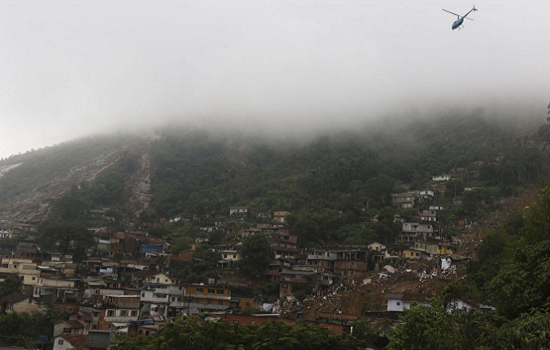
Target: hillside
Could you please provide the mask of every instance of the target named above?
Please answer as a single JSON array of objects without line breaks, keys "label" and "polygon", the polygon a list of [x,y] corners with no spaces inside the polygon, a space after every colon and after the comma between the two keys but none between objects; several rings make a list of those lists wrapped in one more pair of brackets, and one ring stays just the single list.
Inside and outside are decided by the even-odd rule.
[{"label": "hillside", "polygon": [[[348,132],[333,131],[303,141],[286,139],[284,135],[268,137],[237,132],[214,132],[174,126],[165,129],[155,138],[126,135],[106,136],[74,141],[12,157],[0,163],[0,220],[41,221],[48,214],[52,202],[67,195],[79,197],[86,205],[87,210],[113,207],[129,220],[155,221],[184,213],[225,217],[230,206],[243,205],[252,207],[259,212],[286,210],[301,214],[302,219],[310,214],[336,210],[344,213],[347,221],[358,222],[364,219],[365,209],[383,208],[389,204],[389,195],[403,188],[419,189],[427,184],[433,175],[447,173],[460,166],[476,172],[474,162],[481,161],[490,164],[479,171],[475,178],[464,179],[459,188],[472,184],[495,188],[496,196],[512,194],[515,187],[531,183],[541,174],[541,157],[532,139],[516,137],[517,127],[500,123],[475,114],[453,115],[430,119],[416,119],[393,124],[372,123]],[[129,171],[104,176],[104,182],[82,193],[82,184],[91,183],[101,174],[117,165],[126,154],[132,155],[139,164]],[[329,240],[330,232],[322,239]]]},{"label": "hillside", "polygon": [[127,150],[138,150],[148,142],[135,136],[123,135],[92,137],[85,139],[77,140],[11,157],[0,162],[0,221],[40,221],[44,219],[48,212],[52,201],[68,193],[73,186],[92,181],[101,173],[117,162]]}]

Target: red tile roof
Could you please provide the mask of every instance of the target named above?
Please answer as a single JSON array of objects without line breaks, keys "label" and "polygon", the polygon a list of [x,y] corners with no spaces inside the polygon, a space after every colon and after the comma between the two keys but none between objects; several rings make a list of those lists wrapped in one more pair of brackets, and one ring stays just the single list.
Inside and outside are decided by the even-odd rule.
[{"label": "red tile roof", "polygon": [[72,347],[77,348],[82,348],[86,346],[87,344],[87,339],[85,335],[79,334],[63,334],[59,336],[61,337],[72,345]]}]

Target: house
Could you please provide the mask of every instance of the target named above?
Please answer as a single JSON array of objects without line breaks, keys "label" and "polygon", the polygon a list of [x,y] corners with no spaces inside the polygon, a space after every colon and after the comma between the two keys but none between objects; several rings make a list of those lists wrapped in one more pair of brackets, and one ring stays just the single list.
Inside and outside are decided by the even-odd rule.
[{"label": "house", "polygon": [[128,323],[132,321],[138,320],[140,311],[140,295],[110,295],[105,298],[102,305],[103,309],[99,316],[100,321],[99,324],[99,329],[104,330],[112,329],[114,323]]},{"label": "house", "polygon": [[54,336],[53,350],[64,350],[80,348],[85,348],[87,344],[87,340],[85,335],[79,334],[63,334],[58,336]]},{"label": "house", "polygon": [[236,250],[220,250],[219,252],[221,259],[218,263],[219,266],[223,268],[230,268],[237,265],[235,264],[241,259],[240,252]]},{"label": "house", "polygon": [[446,190],[446,184],[442,183],[438,183],[434,184],[429,184],[428,187],[432,190],[439,193],[444,194],[445,194]]},{"label": "house", "polygon": [[38,278],[37,283],[33,285],[33,297],[38,298],[45,296],[51,296],[57,299],[71,299],[75,298],[75,281],[73,280],[58,279],[48,278]]},{"label": "house", "polygon": [[229,216],[231,220],[241,220],[247,217],[248,215],[249,209],[246,207],[230,207],[230,214]]},{"label": "house", "polygon": [[271,214],[267,212],[267,213],[265,212],[261,212],[256,214],[257,218],[261,219],[270,220],[272,218]]},{"label": "house", "polygon": [[391,194],[392,204],[392,206],[403,209],[412,208],[414,207],[415,199],[414,193],[410,193],[406,192],[408,193]]},{"label": "house", "polygon": [[87,347],[91,350],[108,349],[115,341],[115,333],[109,330],[93,330],[88,333],[86,341]]},{"label": "house", "polygon": [[210,285],[204,285],[187,285],[185,288],[185,295],[182,301],[175,301],[170,303],[171,312],[185,314],[185,315],[193,313],[193,310],[198,310],[221,311],[227,310],[230,306],[234,306],[237,304],[232,300],[231,289],[227,288]]},{"label": "house", "polygon": [[167,285],[175,284],[175,281],[163,273],[156,271],[143,270],[145,271],[137,271],[133,273],[134,281],[138,283],[147,284],[169,284]]},{"label": "house", "polygon": [[399,294],[386,294],[385,297],[387,301],[387,311],[399,312],[403,312],[404,309],[410,309],[411,305],[416,303],[417,304],[425,306],[430,306],[426,296],[420,294],[406,293],[401,293]]},{"label": "house", "polygon": [[[83,312],[80,307],[78,310],[70,314],[68,318],[68,321],[76,321],[83,325],[84,327],[83,332],[82,334],[86,335],[90,329],[97,329],[97,325],[99,317],[99,310],[97,310],[97,319],[95,324],[91,324],[94,322],[93,313],[89,313]],[[54,334],[55,336],[55,331]]]},{"label": "house", "polygon": [[448,181],[452,178],[450,177],[452,176],[446,174],[442,175],[432,176],[432,180],[435,181]]},{"label": "house", "polygon": [[314,272],[288,270],[281,272],[280,286],[279,289],[279,297],[282,298],[288,295],[292,295],[293,291],[293,286],[299,284],[305,284],[308,282],[308,278],[317,274]]},{"label": "house", "polygon": [[377,251],[378,252],[382,251],[386,248],[385,245],[382,244],[378,242],[373,242],[367,246],[369,250],[373,251]]},{"label": "house", "polygon": [[239,230],[237,234],[237,236],[241,239],[247,238],[248,237],[262,232],[262,229],[260,228],[254,227],[252,228],[248,228]]},{"label": "house", "polygon": [[148,244],[144,244],[140,246],[140,255],[141,257],[145,257],[147,254],[148,253],[158,254],[162,253],[163,247],[163,245],[156,245]]},{"label": "house", "polygon": [[54,323],[53,336],[56,337],[65,334],[84,334],[84,328],[85,330],[84,324],[76,320],[64,320]]},{"label": "house", "polygon": [[408,248],[403,250],[402,251],[402,256],[400,257],[407,259],[415,259],[413,260],[427,259],[428,257],[425,251],[412,248]]},{"label": "house", "polygon": [[419,214],[421,221],[429,222],[433,222],[437,221],[437,215],[436,210],[421,210]]},{"label": "house", "polygon": [[287,219],[288,216],[292,214],[291,213],[287,211],[275,211],[273,215],[273,220],[280,223],[286,223]]},{"label": "house", "polygon": [[434,227],[433,223],[428,223],[404,222],[402,225],[402,231],[399,235],[397,241],[405,243],[416,242],[420,240],[427,241],[428,239],[433,237],[434,231]]},{"label": "house", "polygon": [[11,313],[15,312],[20,313],[35,313],[40,311],[40,307],[32,295],[32,287],[26,287],[24,291],[20,293],[12,293],[0,298],[0,313],[4,314],[7,313]]}]

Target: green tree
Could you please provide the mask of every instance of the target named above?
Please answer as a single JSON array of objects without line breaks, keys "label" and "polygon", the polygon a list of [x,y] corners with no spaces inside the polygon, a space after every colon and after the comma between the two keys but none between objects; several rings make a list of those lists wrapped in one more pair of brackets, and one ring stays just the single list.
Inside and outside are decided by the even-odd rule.
[{"label": "green tree", "polygon": [[501,268],[497,275],[488,285],[488,291],[492,302],[498,311],[511,318],[519,316],[523,312],[527,312],[532,308],[542,306],[550,296],[550,241],[544,241],[534,245],[526,246],[521,248],[516,251],[512,260]]},{"label": "green tree", "polygon": [[544,240],[550,240],[550,187],[546,184],[542,184],[541,188],[538,193],[535,202],[530,205],[525,216],[525,224],[523,236],[526,243],[529,244],[535,244]]},{"label": "green tree", "polygon": [[261,233],[245,238],[241,252],[242,258],[240,264],[243,272],[259,278],[262,274],[263,270],[267,268],[273,259],[273,252],[271,247],[265,236]]},{"label": "green tree", "polygon": [[59,223],[47,224],[41,231],[40,242],[49,249],[57,250],[63,254],[67,253],[71,241],[76,242],[76,248],[88,248],[94,244],[94,240],[92,235],[83,223],[73,222],[61,222]]},{"label": "green tree", "polygon": [[21,291],[23,287],[23,283],[21,279],[17,276],[13,276],[9,275],[4,281],[0,282],[0,298],[10,294],[13,293],[19,292]]}]

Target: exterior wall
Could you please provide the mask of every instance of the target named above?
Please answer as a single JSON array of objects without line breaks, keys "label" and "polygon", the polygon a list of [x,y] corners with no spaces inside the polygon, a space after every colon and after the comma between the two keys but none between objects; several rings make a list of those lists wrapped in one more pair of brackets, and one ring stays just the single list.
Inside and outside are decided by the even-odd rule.
[{"label": "exterior wall", "polygon": [[37,269],[37,273],[29,274],[20,274],[20,277],[23,277],[23,284],[26,285],[36,285],[38,281],[40,274],[40,273]]},{"label": "exterior wall", "polygon": [[409,259],[418,259],[416,260],[422,259],[422,252],[418,250],[406,249],[402,251],[403,256],[401,257]]},{"label": "exterior wall", "polygon": [[136,332],[138,336],[154,336],[158,333],[158,329],[153,329],[147,326],[138,326]]},{"label": "exterior wall", "polygon": [[102,310],[103,314],[103,318],[100,314],[100,319],[98,327],[99,330],[109,330],[112,323],[129,323],[138,320],[140,315],[139,309],[119,308],[117,309],[106,309]]},{"label": "exterior wall", "polygon": [[20,313],[35,313],[40,311],[41,307],[32,300],[32,298],[28,298],[17,303],[13,304],[11,309],[10,310],[6,310],[6,313],[11,313],[15,312]]},{"label": "exterior wall", "polygon": [[102,298],[108,295],[123,295],[125,294],[124,290],[118,289],[93,288],[89,288],[84,291],[84,296],[85,298],[89,298],[95,296],[99,296]]},{"label": "exterior wall", "polygon": [[453,253],[453,251],[447,247],[446,246],[442,246],[438,245],[437,248],[437,254],[440,255],[452,255]]},{"label": "exterior wall", "polygon": [[73,349],[74,347],[73,345],[61,337],[55,337],[54,339],[54,343],[53,350],[64,350]]},{"label": "exterior wall", "polygon": [[160,273],[153,276],[147,277],[144,280],[144,282],[152,284],[164,284],[168,285],[175,284],[173,280],[164,274]]},{"label": "exterior wall", "polygon": [[169,301],[169,296],[167,295],[162,295],[158,294],[154,291],[142,291],[141,294],[141,302],[161,303],[165,303]]},{"label": "exterior wall", "polygon": [[221,258],[230,261],[239,261],[241,257],[240,256],[239,252],[231,250],[227,250],[225,251],[220,251]]},{"label": "exterior wall", "polygon": [[334,271],[337,272],[346,271],[350,272],[357,271],[367,271],[368,267],[367,266],[367,262],[365,261],[336,261],[334,265]]},{"label": "exterior wall", "polygon": [[[83,334],[84,330],[84,328],[78,328],[80,329],[73,328],[69,325],[63,322],[59,322],[54,325],[53,329],[53,336],[56,337],[62,334]],[[65,332],[63,331],[67,328],[71,330],[70,332]]]},{"label": "exterior wall", "polygon": [[404,301],[400,299],[394,299],[392,298],[387,300],[387,311],[392,311],[403,312],[404,309],[410,309],[411,305],[415,303],[421,305],[425,306],[429,306],[431,305],[427,302],[418,302]]},{"label": "exterior wall", "polygon": [[406,222],[402,224],[402,231],[405,232],[410,232],[429,233],[433,233],[433,224],[422,224]]},{"label": "exterior wall", "polygon": [[368,247],[370,250],[377,251],[382,251],[385,247],[384,245],[377,242],[375,242],[370,244],[369,243]]}]

